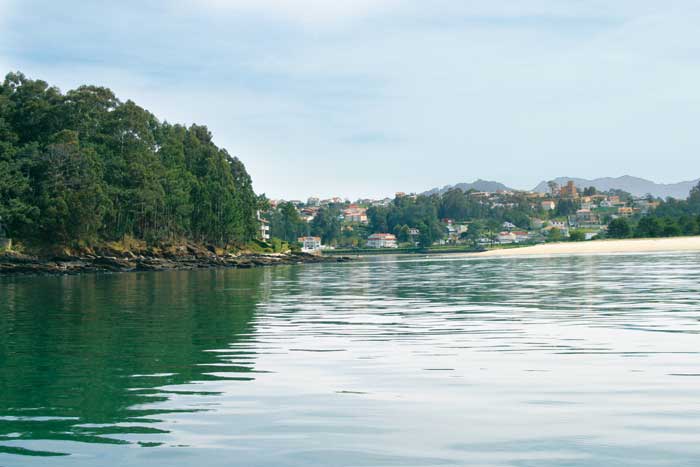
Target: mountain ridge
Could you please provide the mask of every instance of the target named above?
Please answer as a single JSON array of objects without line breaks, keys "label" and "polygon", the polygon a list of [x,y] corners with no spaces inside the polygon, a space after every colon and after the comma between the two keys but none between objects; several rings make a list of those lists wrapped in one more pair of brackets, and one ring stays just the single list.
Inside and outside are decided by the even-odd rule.
[{"label": "mountain ridge", "polygon": [[[604,177],[592,179],[579,178],[575,177],[558,177],[552,180],[560,185],[564,185],[570,181],[573,181],[577,188],[581,189],[592,186],[601,191],[607,191],[613,189],[619,189],[630,193],[635,196],[643,196],[650,194],[655,197],[684,199],[688,197],[690,190],[700,182],[700,178],[693,180],[684,181],[666,184],[662,183],[657,183],[647,179],[627,175],[617,177]],[[548,181],[541,181],[532,191],[544,193],[549,191]]]},{"label": "mountain ridge", "polygon": [[[678,199],[684,199],[688,197],[691,189],[700,183],[700,178],[674,183],[658,183],[644,178],[627,175],[617,177],[602,177],[591,179],[575,177],[558,177],[552,180],[560,185],[564,185],[572,180],[579,190],[592,186],[601,191],[616,189],[628,192],[635,196],[643,196],[650,194],[655,197],[665,198],[670,197]],[[482,192],[513,191],[518,191],[500,182],[480,179],[470,183],[465,182],[433,188],[423,193],[424,195],[443,194],[451,189],[460,189],[466,192],[471,189]],[[548,180],[543,180],[530,191],[544,193],[549,191]]]},{"label": "mountain ridge", "polygon": [[470,183],[459,183],[452,185],[446,185],[441,188],[440,187],[436,187],[423,193],[425,195],[442,194],[452,189],[460,189],[466,192],[472,189],[477,191],[484,192],[510,191],[514,190],[499,182],[480,179],[478,179]]}]

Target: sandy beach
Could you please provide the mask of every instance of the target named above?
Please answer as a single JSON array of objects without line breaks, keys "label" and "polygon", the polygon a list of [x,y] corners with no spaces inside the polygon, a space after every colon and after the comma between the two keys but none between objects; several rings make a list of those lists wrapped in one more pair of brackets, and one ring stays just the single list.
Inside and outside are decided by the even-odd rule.
[{"label": "sandy beach", "polygon": [[491,250],[474,255],[482,257],[501,257],[547,255],[624,253],[655,252],[700,251],[700,235],[691,237],[683,237],[643,239],[603,240],[580,242],[568,242],[544,244],[527,247]]}]

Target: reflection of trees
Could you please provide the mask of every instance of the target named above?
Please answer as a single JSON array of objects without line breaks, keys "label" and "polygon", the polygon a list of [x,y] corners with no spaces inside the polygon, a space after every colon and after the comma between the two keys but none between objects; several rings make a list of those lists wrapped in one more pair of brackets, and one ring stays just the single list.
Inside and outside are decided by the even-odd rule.
[{"label": "reflection of trees", "polygon": [[[167,400],[169,395],[158,387],[222,378],[225,371],[240,379],[252,378],[253,353],[247,350],[241,364],[212,367],[217,364],[229,362],[235,351],[228,351],[225,356],[207,350],[222,349],[251,340],[255,307],[267,288],[260,285],[268,270],[255,269],[246,271],[226,270],[53,278],[21,278],[0,280],[0,418],[0,440],[34,439],[116,443],[124,442],[108,435],[151,433],[160,432],[153,425],[160,410],[139,408],[147,404]],[[42,454],[35,452],[0,446],[0,452]],[[114,426],[127,421],[130,426]]]}]

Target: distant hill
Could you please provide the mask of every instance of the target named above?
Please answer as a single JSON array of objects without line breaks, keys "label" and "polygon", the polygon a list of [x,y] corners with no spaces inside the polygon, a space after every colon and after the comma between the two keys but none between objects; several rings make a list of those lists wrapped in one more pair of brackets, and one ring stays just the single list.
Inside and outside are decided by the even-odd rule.
[{"label": "distant hill", "polygon": [[503,190],[508,191],[512,191],[512,189],[501,183],[479,179],[471,183],[459,183],[455,185],[447,185],[441,188],[436,187],[424,193],[425,195],[442,194],[452,189],[458,188],[464,191],[473,190],[484,192],[495,192]]},{"label": "distant hill", "polygon": [[[553,180],[560,185],[565,185],[568,181],[572,180],[579,189],[592,186],[601,191],[607,191],[611,189],[618,189],[623,190],[637,196],[643,196],[650,193],[652,196],[664,198],[671,197],[679,199],[684,199],[688,197],[690,190],[700,182],[700,179],[670,184],[662,184],[641,178],[626,175],[615,178],[610,177],[600,178],[590,180],[586,179],[567,177],[560,177]],[[532,190],[536,192],[549,192],[548,181],[543,181]]]}]

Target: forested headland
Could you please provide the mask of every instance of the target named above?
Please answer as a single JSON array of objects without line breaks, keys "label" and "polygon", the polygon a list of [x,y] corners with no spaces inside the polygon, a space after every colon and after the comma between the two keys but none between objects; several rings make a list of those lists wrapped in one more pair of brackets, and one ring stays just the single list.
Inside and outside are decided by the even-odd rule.
[{"label": "forested headland", "polygon": [[130,100],[120,101],[108,87],[83,86],[65,93],[43,81],[30,79],[20,73],[9,73],[0,87],[0,218],[7,235],[27,245],[59,245],[85,247],[128,238],[155,244],[161,242],[190,242],[220,246],[241,244],[255,238],[258,226],[256,215],[258,201],[250,177],[241,161],[213,143],[212,135],[206,126],[194,125],[188,127],[160,121],[151,113]]}]

